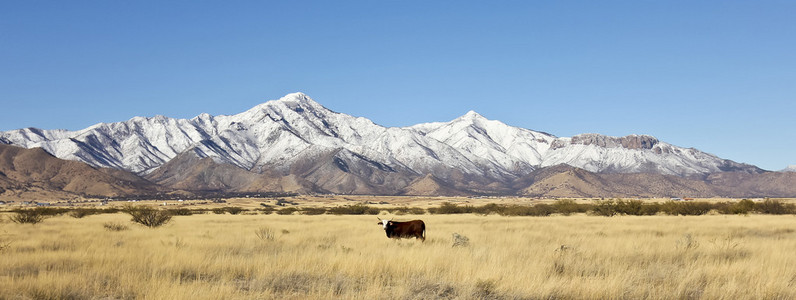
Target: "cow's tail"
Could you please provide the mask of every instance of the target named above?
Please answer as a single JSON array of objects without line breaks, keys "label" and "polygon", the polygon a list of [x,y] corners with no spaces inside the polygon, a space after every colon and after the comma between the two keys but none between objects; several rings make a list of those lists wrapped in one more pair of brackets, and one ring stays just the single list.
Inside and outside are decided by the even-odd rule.
[{"label": "cow's tail", "polygon": [[422,223],[422,237],[421,241],[423,241],[424,243],[426,236],[426,232],[425,225],[426,224]]}]

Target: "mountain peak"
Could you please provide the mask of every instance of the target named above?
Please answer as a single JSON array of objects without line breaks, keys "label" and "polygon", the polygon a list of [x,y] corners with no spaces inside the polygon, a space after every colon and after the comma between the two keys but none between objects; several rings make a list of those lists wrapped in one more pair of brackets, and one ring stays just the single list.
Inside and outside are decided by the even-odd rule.
[{"label": "mountain peak", "polygon": [[294,111],[298,113],[301,113],[308,109],[312,111],[324,111],[328,109],[305,94],[300,92],[288,94],[276,100],[271,100],[257,105],[243,113],[239,114],[247,117],[244,118],[250,118],[257,119],[256,117],[252,117],[252,114],[259,115],[264,112],[271,111],[275,109],[280,110],[286,108]]},{"label": "mountain peak", "polygon": [[279,101],[292,101],[290,100],[297,101],[304,101],[302,102],[310,101],[314,102],[309,96],[302,92],[296,92],[294,93],[290,93],[280,98]]},{"label": "mountain peak", "polygon": [[301,92],[297,92],[288,94],[273,102],[283,104],[291,109],[295,109],[299,107],[303,107],[305,108],[310,107],[315,109],[319,109],[328,110],[321,104],[315,101],[307,95]]},{"label": "mountain peak", "polygon": [[780,171],[783,172],[796,172],[796,165],[789,165],[789,166],[782,170]]},{"label": "mountain peak", "polygon": [[461,119],[485,119],[483,116],[473,110],[470,110],[464,115],[459,118]]},{"label": "mountain peak", "polygon": [[296,92],[285,95],[274,102],[287,104],[289,106],[295,104],[302,104],[314,106],[323,106],[307,95],[301,92]]}]

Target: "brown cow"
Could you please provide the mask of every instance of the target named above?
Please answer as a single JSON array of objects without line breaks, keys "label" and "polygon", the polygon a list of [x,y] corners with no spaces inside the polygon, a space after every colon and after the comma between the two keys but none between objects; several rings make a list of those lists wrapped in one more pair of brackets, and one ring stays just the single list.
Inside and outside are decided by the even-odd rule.
[{"label": "brown cow", "polygon": [[424,242],[425,240],[425,223],[421,220],[415,220],[404,222],[398,222],[390,220],[382,219],[378,219],[381,221],[377,225],[382,225],[388,238],[393,238],[397,239],[402,238],[417,238]]}]

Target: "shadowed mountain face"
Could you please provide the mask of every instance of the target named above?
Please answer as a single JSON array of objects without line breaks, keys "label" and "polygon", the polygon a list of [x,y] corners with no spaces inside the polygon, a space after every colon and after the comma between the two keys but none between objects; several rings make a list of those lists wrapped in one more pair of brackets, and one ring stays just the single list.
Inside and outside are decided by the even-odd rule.
[{"label": "shadowed mountain face", "polygon": [[600,174],[564,165],[560,165],[538,170],[516,181],[514,186],[520,195],[535,196],[574,197],[759,197],[794,197],[796,193],[796,173],[770,172],[755,174],[740,172],[726,172],[716,173],[703,177],[682,177],[670,175],[643,173],[630,173],[624,174],[608,173]]},{"label": "shadowed mountain face", "polygon": [[78,195],[85,195],[109,197],[144,194],[154,194],[159,190],[158,186],[131,173],[114,169],[98,169],[81,162],[61,160],[39,148],[29,149],[0,144],[0,198],[18,198],[25,199],[43,196],[65,199],[71,199]]},{"label": "shadowed mountain face", "polygon": [[[28,147],[39,147],[62,159],[84,162],[97,168],[115,169],[129,180],[136,179],[121,171],[133,172],[167,188],[222,192],[245,192],[270,191],[307,193],[453,195],[472,194],[583,195],[718,195],[766,191],[787,194],[790,189],[777,186],[760,186],[772,181],[787,185],[789,179],[779,173],[766,172],[754,166],[734,162],[695,149],[678,147],[649,136],[639,135],[613,137],[596,134],[584,134],[571,137],[557,137],[543,132],[513,127],[471,112],[449,122],[427,123],[401,128],[382,127],[367,119],[330,111],[300,92],[258,105],[240,114],[225,116],[200,115],[192,119],[175,119],[159,116],[150,118],[136,117],[127,121],[107,124],[101,123],[79,131],[24,129],[0,132],[0,143]],[[742,182],[750,182],[744,190],[725,185],[731,180],[714,174],[732,171]]]}]

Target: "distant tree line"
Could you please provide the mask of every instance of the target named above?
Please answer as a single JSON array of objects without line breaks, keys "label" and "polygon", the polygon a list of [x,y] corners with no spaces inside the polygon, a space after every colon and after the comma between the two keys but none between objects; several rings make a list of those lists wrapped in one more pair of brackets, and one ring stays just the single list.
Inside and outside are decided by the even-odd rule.
[{"label": "distant tree line", "polygon": [[203,200],[215,200],[237,198],[267,198],[290,197],[298,196],[298,193],[276,192],[249,192],[245,193],[213,191],[194,191],[192,196],[162,193],[148,194],[121,196],[109,198],[105,196],[93,195],[84,195],[88,198],[101,199],[106,199],[112,201],[128,201],[135,200],[139,201],[148,200]]},{"label": "distant tree line", "polygon": [[486,215],[495,214],[505,216],[532,216],[569,215],[581,213],[598,216],[633,215],[637,216],[652,215],[676,215],[687,216],[704,215],[712,212],[718,214],[769,214],[773,215],[796,214],[796,205],[773,199],[757,202],[746,199],[735,202],[682,202],[678,201],[658,202],[646,202],[639,200],[623,200],[619,199],[595,201],[591,203],[581,203],[568,199],[562,199],[549,204],[543,203],[532,205],[504,204],[487,204],[478,206],[453,204],[446,202],[436,207],[425,208],[404,206],[400,207],[382,208],[361,204],[332,207],[301,207],[295,206],[277,207],[261,203],[261,207],[253,209],[232,206],[217,208],[138,208],[130,206],[122,208],[83,208],[39,207],[28,209],[16,209],[11,211],[10,221],[21,223],[38,223],[51,216],[66,214],[76,218],[97,214],[125,212],[139,218],[137,214],[154,215],[168,222],[171,216],[185,216],[208,213],[237,215],[242,214],[319,215],[323,214],[338,215],[377,215],[385,212],[392,215],[453,214],[475,214]]}]

